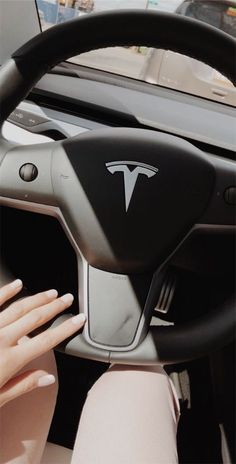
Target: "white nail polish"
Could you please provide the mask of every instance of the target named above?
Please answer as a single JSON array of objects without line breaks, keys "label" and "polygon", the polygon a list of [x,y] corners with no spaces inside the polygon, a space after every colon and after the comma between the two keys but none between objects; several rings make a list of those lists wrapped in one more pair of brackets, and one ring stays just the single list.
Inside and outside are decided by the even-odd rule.
[{"label": "white nail polish", "polygon": [[71,294],[69,293],[64,295],[60,298],[64,303],[68,304],[73,302],[74,298],[75,297]]},{"label": "white nail polish", "polygon": [[81,313],[82,314],[79,314],[75,316],[71,319],[71,322],[75,325],[79,325],[85,322],[86,321],[86,317],[85,314]]},{"label": "white nail polish", "polygon": [[53,289],[52,289],[50,290],[49,290],[45,292],[48,297],[51,298],[56,298],[58,294],[57,290]]},{"label": "white nail polish", "polygon": [[16,281],[11,282],[10,287],[14,288],[18,288],[22,286],[23,284],[21,280],[19,279],[14,280]]},{"label": "white nail polish", "polygon": [[47,374],[49,375],[45,375],[39,378],[37,384],[38,382],[38,386],[41,387],[47,386],[52,384],[55,383],[55,379],[54,375]]}]

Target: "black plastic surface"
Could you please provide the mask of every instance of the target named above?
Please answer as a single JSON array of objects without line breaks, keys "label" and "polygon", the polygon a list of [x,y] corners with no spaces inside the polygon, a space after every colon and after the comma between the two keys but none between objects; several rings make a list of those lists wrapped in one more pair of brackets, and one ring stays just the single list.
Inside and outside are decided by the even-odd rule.
[{"label": "black plastic surface", "polygon": [[230,225],[235,226],[236,224],[235,196],[236,172],[236,163],[231,161],[227,161],[220,158],[219,159],[215,157],[211,159],[214,162],[216,171],[216,180],[213,193],[208,207],[201,219],[202,224],[207,224]]},{"label": "black plastic surface", "polygon": [[231,186],[233,187],[229,187],[225,190],[224,197],[225,201],[230,205],[232,205],[236,206],[236,186]]},{"label": "black plastic surface", "polygon": [[[121,273],[144,272],[158,268],[188,231],[200,218],[207,206],[214,184],[214,168],[204,157],[200,151],[187,142],[172,136],[139,129],[100,129],[63,142],[63,147],[72,165],[82,189],[82,195],[78,194],[77,202],[79,206],[79,222],[74,218],[78,225],[77,238],[80,247],[87,260],[92,266],[108,271]],[[97,235],[91,240],[88,232],[92,226],[94,215],[113,253],[105,253]],[[89,202],[87,207],[82,197],[84,193]]]}]

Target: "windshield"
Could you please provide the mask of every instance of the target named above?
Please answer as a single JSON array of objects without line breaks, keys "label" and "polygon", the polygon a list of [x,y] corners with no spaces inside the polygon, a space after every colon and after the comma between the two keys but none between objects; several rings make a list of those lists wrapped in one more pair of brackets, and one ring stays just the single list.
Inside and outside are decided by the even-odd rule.
[{"label": "windshield", "polygon": [[[173,52],[160,50],[139,46],[131,47],[115,47],[97,50],[74,57],[69,60],[73,63],[144,81],[151,84],[164,86],[236,106],[236,92],[232,84],[218,72],[206,65],[188,57]],[[99,11],[131,8],[162,11],[188,16],[212,25],[235,37],[236,37],[236,0],[139,0],[36,0],[41,29],[44,30],[56,24],[61,23],[86,14],[92,14]]]}]

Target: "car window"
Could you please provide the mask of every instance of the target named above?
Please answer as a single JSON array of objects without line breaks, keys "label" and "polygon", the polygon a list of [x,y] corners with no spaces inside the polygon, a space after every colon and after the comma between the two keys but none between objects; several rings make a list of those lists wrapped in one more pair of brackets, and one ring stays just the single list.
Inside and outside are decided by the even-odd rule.
[{"label": "car window", "polygon": [[224,31],[232,36],[236,37],[236,8],[225,2],[210,0],[212,1],[186,1],[178,8],[176,12],[183,15],[205,22]]},{"label": "car window", "polygon": [[[208,66],[193,59],[172,52],[147,48],[143,46],[135,46],[131,47],[114,47],[92,51],[69,59],[72,63],[113,73],[145,81],[151,84],[164,86],[197,95],[231,105],[236,106],[236,92],[232,84],[222,75]],[[101,11],[129,8],[163,11],[188,16],[212,25],[235,37],[236,33],[236,0],[187,0],[183,1],[179,0],[36,0],[39,18],[42,30],[46,30],[56,24],[64,22],[80,16]]]}]

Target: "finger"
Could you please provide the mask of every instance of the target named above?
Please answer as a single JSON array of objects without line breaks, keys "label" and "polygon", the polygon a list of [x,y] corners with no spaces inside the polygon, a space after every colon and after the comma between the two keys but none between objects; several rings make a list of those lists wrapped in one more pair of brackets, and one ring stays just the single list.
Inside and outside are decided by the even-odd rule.
[{"label": "finger", "polygon": [[29,340],[28,343],[25,343],[13,348],[15,351],[18,350],[17,355],[21,360],[25,364],[48,351],[53,348],[66,339],[82,328],[86,320],[85,315],[81,313],[69,319],[62,323],[56,328],[49,329]]},{"label": "finger", "polygon": [[4,304],[5,302],[13,297],[21,290],[23,285],[21,280],[19,279],[17,279],[12,282],[0,288],[0,306]]},{"label": "finger", "polygon": [[54,375],[49,374],[45,371],[41,370],[30,370],[23,373],[8,381],[0,390],[0,407],[12,400],[39,387],[45,387],[54,383],[56,379],[55,379]]},{"label": "finger", "polygon": [[13,323],[2,329],[2,342],[6,346],[11,346],[17,343],[19,339],[28,334],[39,327],[43,325],[50,320],[59,313],[63,311],[67,308],[72,304],[74,298],[72,294],[66,294],[59,298],[28,313]]},{"label": "finger", "polygon": [[34,309],[48,303],[56,298],[58,294],[56,290],[52,289],[47,291],[38,293],[32,296],[27,297],[13,303],[10,306],[0,313],[0,328],[6,327],[8,325],[20,319],[20,318]]}]

